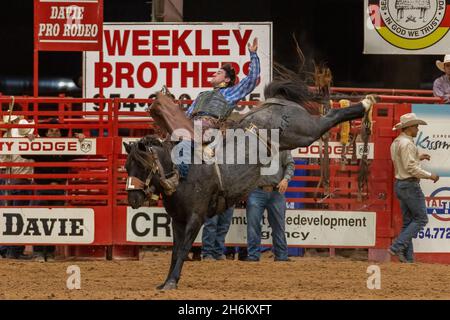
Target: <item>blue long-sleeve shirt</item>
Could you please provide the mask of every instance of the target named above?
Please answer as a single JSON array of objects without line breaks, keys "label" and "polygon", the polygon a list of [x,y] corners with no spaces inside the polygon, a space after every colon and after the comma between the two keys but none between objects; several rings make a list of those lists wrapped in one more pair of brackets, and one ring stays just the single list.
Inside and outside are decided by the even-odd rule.
[{"label": "blue long-sleeve shirt", "polygon": [[[249,74],[244,78],[237,84],[231,87],[223,88],[219,89],[221,93],[230,106],[234,106],[235,104],[253,91],[256,86],[260,73],[260,65],[259,58],[256,52],[250,52],[250,56],[251,60],[249,70]],[[196,105],[197,98],[188,109],[186,112],[186,116],[190,117]]]}]

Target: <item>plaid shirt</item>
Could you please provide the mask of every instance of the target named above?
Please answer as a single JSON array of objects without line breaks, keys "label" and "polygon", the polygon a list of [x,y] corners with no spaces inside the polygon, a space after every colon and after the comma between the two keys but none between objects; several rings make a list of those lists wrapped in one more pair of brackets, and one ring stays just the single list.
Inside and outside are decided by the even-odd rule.
[{"label": "plaid shirt", "polygon": [[[251,61],[249,69],[249,74],[244,78],[237,84],[231,87],[219,89],[221,93],[230,106],[234,106],[235,104],[253,91],[256,86],[260,73],[260,65],[259,58],[255,52],[250,52]],[[197,98],[188,109],[186,112],[186,116],[190,117],[196,105]]]}]

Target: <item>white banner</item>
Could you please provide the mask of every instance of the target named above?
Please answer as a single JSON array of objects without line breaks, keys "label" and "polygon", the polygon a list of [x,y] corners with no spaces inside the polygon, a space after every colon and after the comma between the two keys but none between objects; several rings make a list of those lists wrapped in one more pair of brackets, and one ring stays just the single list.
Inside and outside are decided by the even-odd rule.
[{"label": "white banner", "polygon": [[[331,159],[340,159],[345,151],[345,159],[352,159],[354,152],[357,159],[361,159],[363,154],[364,148],[364,143],[360,142],[356,143],[356,151],[351,144],[346,148],[339,142],[328,142],[328,154]],[[324,148],[323,143],[321,144],[317,141],[309,146],[292,150],[292,156],[300,158],[320,158],[321,154],[323,157],[324,151],[323,153]],[[374,159],[374,143],[368,143],[368,159]]]},{"label": "white banner", "polygon": [[82,142],[75,138],[37,138],[32,141],[26,138],[0,138],[0,152],[4,155],[28,155],[32,154],[47,155],[57,154],[62,155],[96,155],[96,139],[85,138]]},{"label": "white banner", "polygon": [[94,242],[94,210],[89,208],[16,208],[0,208],[0,243],[21,243],[25,244],[32,243],[53,244],[51,243],[78,244],[89,244]]},{"label": "white banner", "polygon": [[[376,235],[376,212],[317,211],[299,210],[286,210],[286,235],[288,245],[297,246],[327,246],[352,247],[356,246],[371,247],[375,245]],[[172,236],[171,221],[164,208],[148,207],[143,207],[135,210],[128,206],[127,211],[127,227],[126,240],[132,242],[161,243],[172,243]],[[226,243],[245,246],[247,242],[246,235],[246,215],[244,209],[235,209],[231,226],[226,237]],[[262,235],[261,239],[263,244],[267,245],[272,244],[271,232],[267,218],[267,212],[265,212],[263,219]],[[202,229],[195,240],[196,244],[201,244]]]},{"label": "white banner", "polygon": [[450,35],[448,32],[450,25],[450,0],[365,0],[364,11],[364,54],[436,54],[441,55],[446,54],[450,45]]},{"label": "white banner", "polygon": [[431,157],[431,161],[421,161],[423,168],[440,176],[440,180],[435,184],[430,180],[421,180],[421,186],[426,197],[432,197],[427,203],[427,207],[429,222],[419,233],[413,241],[414,251],[422,253],[441,252],[450,252],[450,200],[440,199],[434,199],[434,197],[450,197],[450,105],[434,105],[418,104],[412,106],[412,112],[416,113],[419,118],[425,120],[429,125],[419,126],[419,132],[415,142],[419,149],[419,153],[428,153]]},{"label": "white banner", "polygon": [[[136,98],[149,98],[165,84],[176,98],[195,99],[200,92],[212,89],[209,80],[222,63],[231,63],[235,69],[238,78],[243,78],[248,72],[250,57],[247,44],[258,38],[258,54],[261,66],[261,81],[246,100],[262,100],[264,86],[270,82],[272,77],[272,22],[252,22],[248,23],[112,23],[104,24],[103,59],[103,67],[99,63],[99,52],[84,52],[84,85],[83,96],[90,99],[99,95],[99,86],[103,87],[105,97]],[[130,111],[143,111],[148,106],[144,104],[125,104],[120,107]],[[86,110],[91,111],[95,107],[87,103]]]}]

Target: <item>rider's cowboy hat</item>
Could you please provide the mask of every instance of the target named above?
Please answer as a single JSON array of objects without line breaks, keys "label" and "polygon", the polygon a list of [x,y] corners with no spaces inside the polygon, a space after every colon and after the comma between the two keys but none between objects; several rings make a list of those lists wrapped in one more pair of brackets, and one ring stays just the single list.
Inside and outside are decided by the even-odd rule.
[{"label": "rider's cowboy hat", "polygon": [[400,118],[400,122],[395,125],[392,130],[397,130],[412,126],[419,124],[420,125],[427,125],[427,124],[424,120],[418,119],[415,113],[409,113],[402,115]]},{"label": "rider's cowboy hat", "polygon": [[444,57],[444,60],[442,61],[437,60],[436,62],[436,66],[443,72],[445,72],[445,71],[444,67],[445,63],[450,63],[450,54],[446,54]]}]

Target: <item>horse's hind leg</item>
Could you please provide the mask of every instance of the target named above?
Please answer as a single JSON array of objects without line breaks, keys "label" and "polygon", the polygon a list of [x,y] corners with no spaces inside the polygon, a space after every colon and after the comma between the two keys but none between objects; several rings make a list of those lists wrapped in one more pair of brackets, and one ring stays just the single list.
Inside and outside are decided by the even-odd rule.
[{"label": "horse's hind leg", "polygon": [[324,116],[320,118],[319,123],[318,131],[318,135],[316,140],[329,130],[335,126],[343,122],[352,120],[362,118],[364,115],[376,101],[373,96],[368,96],[360,102],[349,107],[341,109],[332,109]]},{"label": "horse's hind leg", "polygon": [[177,248],[176,257],[172,256],[172,261],[170,271],[165,283],[157,287],[158,289],[167,290],[176,289],[184,262],[185,258],[186,258],[199,231],[203,222],[202,217],[201,219],[200,215],[193,214],[184,228],[183,232],[180,231],[180,236],[179,243],[177,243]]}]

